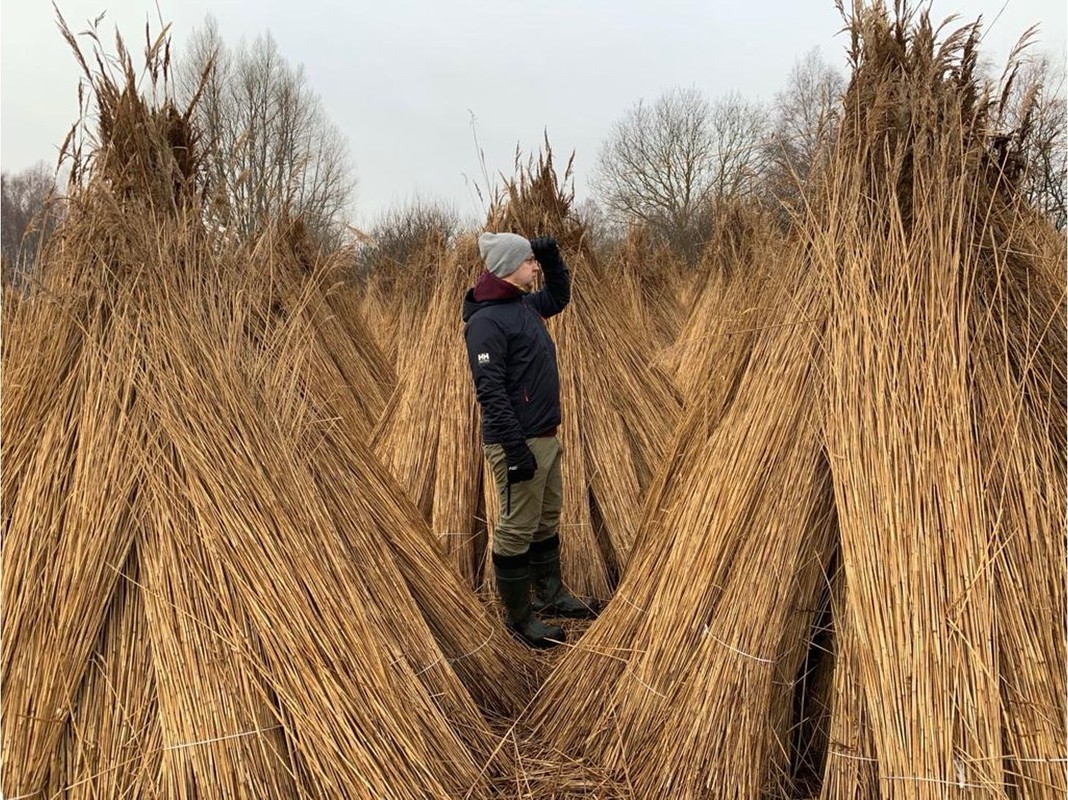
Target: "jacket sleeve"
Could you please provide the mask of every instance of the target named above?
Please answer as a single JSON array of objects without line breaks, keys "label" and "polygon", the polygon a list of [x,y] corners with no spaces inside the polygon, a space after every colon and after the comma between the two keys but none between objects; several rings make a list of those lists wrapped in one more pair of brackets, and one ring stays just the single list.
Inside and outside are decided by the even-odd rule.
[{"label": "jacket sleeve", "polygon": [[469,362],[473,376],[477,399],[482,409],[484,429],[488,440],[504,442],[521,441],[525,438],[506,390],[506,379],[508,347],[507,338],[503,331],[494,321],[476,316],[468,322],[465,333]]},{"label": "jacket sleeve", "polygon": [[539,262],[546,280],[543,288],[525,298],[543,318],[549,318],[563,311],[570,301],[571,291],[571,282],[568,268],[558,251],[554,248],[551,256]]}]

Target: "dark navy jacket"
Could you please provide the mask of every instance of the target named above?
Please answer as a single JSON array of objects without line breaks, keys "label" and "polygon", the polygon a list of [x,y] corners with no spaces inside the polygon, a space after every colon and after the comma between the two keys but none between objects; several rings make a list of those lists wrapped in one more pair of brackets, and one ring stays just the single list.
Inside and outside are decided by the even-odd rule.
[{"label": "dark navy jacket", "polygon": [[465,322],[465,338],[478,401],[482,409],[483,443],[499,443],[519,441],[549,432],[561,423],[559,378],[555,347],[543,320],[561,312],[570,301],[570,277],[563,259],[547,259],[541,264],[546,283],[541,290],[528,294],[520,293],[476,302],[474,289],[468,290],[464,298],[462,315]]}]

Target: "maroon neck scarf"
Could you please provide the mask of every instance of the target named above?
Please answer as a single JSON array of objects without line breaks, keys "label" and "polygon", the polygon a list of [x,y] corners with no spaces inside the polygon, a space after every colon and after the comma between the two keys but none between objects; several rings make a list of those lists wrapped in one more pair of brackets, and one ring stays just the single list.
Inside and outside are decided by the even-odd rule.
[{"label": "maroon neck scarf", "polygon": [[473,292],[473,297],[476,302],[513,299],[523,294],[521,289],[485,270],[477,280]]}]

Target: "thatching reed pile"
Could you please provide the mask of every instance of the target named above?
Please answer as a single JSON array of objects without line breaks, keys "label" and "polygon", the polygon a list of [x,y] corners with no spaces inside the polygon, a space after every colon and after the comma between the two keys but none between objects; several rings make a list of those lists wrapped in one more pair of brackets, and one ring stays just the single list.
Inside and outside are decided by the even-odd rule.
[{"label": "thatching reed pile", "polygon": [[[364,411],[346,384],[361,351],[330,318],[322,288],[330,267],[301,252],[301,239],[284,225],[244,243],[205,229],[195,178],[195,134],[174,137],[189,116],[139,99],[130,60],[123,52],[121,77],[93,73],[101,136],[78,169],[67,219],[36,266],[38,285],[16,304],[5,304],[3,423],[3,789],[7,796],[301,796],[406,797],[482,796],[502,768],[485,715],[513,713],[528,691],[509,639],[435,550],[426,524],[367,447]],[[162,43],[148,55],[152,71],[161,61]]]},{"label": "thatching reed pile", "polygon": [[613,284],[626,286],[618,293],[620,302],[632,301],[635,305],[624,314],[634,329],[646,331],[660,349],[673,344],[686,320],[692,305],[694,271],[687,266],[684,259],[665,243],[656,239],[646,226],[634,226],[628,229],[622,245],[603,264],[605,275]]},{"label": "thatching reed pile", "polygon": [[480,511],[483,463],[480,441],[478,410],[463,341],[463,325],[459,312],[463,293],[477,275],[477,248],[469,236],[448,251],[441,247],[438,262],[433,265],[431,291],[424,301],[421,325],[402,334],[408,341],[398,346],[401,380],[374,432],[372,447],[430,524],[442,550],[470,586],[478,585],[485,551],[485,528]]},{"label": "thatching reed pile", "polygon": [[858,674],[882,794],[932,795],[954,789],[1039,796],[1065,792],[1064,386],[1065,336],[1063,250],[1055,262],[1041,243],[1045,226],[1014,194],[1013,140],[990,148],[996,102],[977,87],[977,28],[963,28],[939,47],[927,18],[889,20],[871,11],[858,17],[854,80],[846,97],[846,120],[826,191],[835,197],[812,249],[817,267],[832,276],[834,312],[828,334],[827,447],[832,456],[846,594],[845,622],[852,630]]},{"label": "thatching reed pile", "polygon": [[309,316],[324,360],[323,379],[329,381],[329,391],[346,423],[357,428],[362,438],[367,439],[383,413],[396,384],[396,376],[392,365],[377,345],[369,327],[355,307],[351,293],[339,278],[347,260],[338,256],[314,259],[307,252],[302,227],[297,224],[290,228],[290,235],[280,245],[288,250],[286,262],[302,266],[303,280],[315,283],[318,290],[303,309]]},{"label": "thatching reed pile", "polygon": [[[993,103],[974,76],[977,29],[971,25],[940,42],[925,15],[858,7],[850,21],[855,66],[836,152],[807,193],[806,213],[764,291],[779,295],[760,316],[752,346],[738,348],[736,388],[725,393],[708,356],[680,366],[687,409],[658,485],[647,501],[638,550],[613,603],[547,679],[529,721],[542,746],[614,773],[624,796],[722,797],[805,796],[839,797],[1060,796],[1065,788],[1065,464],[1065,334],[1063,244],[1050,246],[1048,224],[1022,205],[1014,190],[1012,143],[994,148]],[[716,354],[731,353],[722,325],[712,341]],[[703,382],[714,401],[702,417]],[[830,603],[832,639],[820,613]],[[833,658],[805,651],[830,645]]]},{"label": "thatching reed pile", "polygon": [[704,402],[711,416],[718,414],[728,393],[733,390],[755,340],[769,334],[764,321],[771,305],[781,299],[769,283],[771,273],[779,269],[789,243],[769,213],[751,205],[737,203],[723,206],[717,218],[697,272],[700,287],[695,294],[690,312],[676,339],[659,354],[658,363],[672,378],[685,403]]},{"label": "thatching reed pile", "polygon": [[742,786],[746,795],[777,788],[769,779],[770,766],[783,760],[782,748],[790,724],[788,687],[805,655],[806,631],[820,590],[820,578],[833,538],[833,510],[828,473],[818,446],[815,355],[820,327],[811,323],[809,313],[821,319],[814,293],[806,292],[804,314],[782,301],[775,333],[757,345],[717,424],[710,424],[703,402],[688,408],[659,488],[647,501],[640,546],[612,604],[575,649],[562,660],[541,691],[531,722],[558,752],[578,753],[626,778],[635,796],[720,796]]},{"label": "thatching reed pile", "polygon": [[420,329],[427,311],[427,304],[435,290],[449,243],[441,231],[430,232],[413,242],[411,251],[405,260],[387,259],[378,261],[371,272],[354,285],[340,293],[359,316],[366,320],[380,348],[399,375],[406,371],[404,360],[415,353],[410,346],[412,332]]}]

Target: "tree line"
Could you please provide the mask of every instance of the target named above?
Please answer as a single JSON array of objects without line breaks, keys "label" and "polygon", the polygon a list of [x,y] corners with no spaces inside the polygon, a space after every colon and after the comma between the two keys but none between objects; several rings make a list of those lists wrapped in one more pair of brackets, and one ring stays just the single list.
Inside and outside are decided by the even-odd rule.
[{"label": "tree line", "polygon": [[[832,143],[846,80],[813,51],[797,61],[783,89],[768,104],[752,101],[732,92],[712,99],[694,87],[672,87],[651,101],[640,99],[614,122],[603,141],[592,171],[591,196],[582,209],[596,235],[609,241],[631,226],[639,225],[692,262],[698,257],[720,203],[737,198],[765,204],[787,217],[809,173]],[[176,98],[186,104],[196,98],[194,118],[207,143],[202,169],[212,224],[241,235],[253,230],[264,216],[299,215],[323,247],[332,248],[346,240],[356,183],[344,136],[328,116],[302,68],[290,65],[269,33],[232,48],[223,40],[211,16],[194,33],[174,76]],[[1001,121],[1007,132],[1027,128],[1023,195],[1062,231],[1066,224],[1066,94],[1064,66],[1043,55],[1023,62],[1010,83]],[[19,173],[2,172],[1,247],[4,282],[17,284],[63,210],[52,171],[40,164]],[[382,211],[358,247],[358,272],[403,262],[430,235],[449,237],[462,227],[458,212],[444,204],[418,198]]]}]

